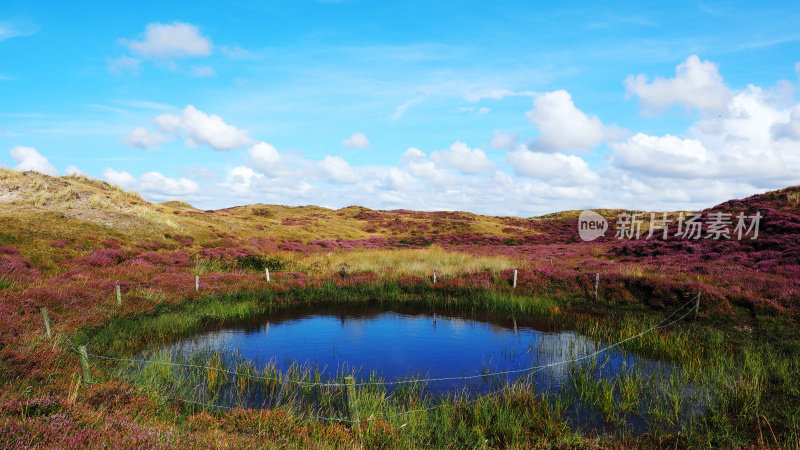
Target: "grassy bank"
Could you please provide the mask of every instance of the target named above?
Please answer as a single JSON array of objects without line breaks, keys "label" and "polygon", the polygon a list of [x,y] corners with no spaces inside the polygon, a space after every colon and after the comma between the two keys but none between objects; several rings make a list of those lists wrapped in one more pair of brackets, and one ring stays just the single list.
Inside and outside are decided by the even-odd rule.
[{"label": "grassy bank", "polygon": [[[340,423],[321,423],[313,418],[321,413],[342,415],[341,393],[336,390],[308,387],[282,393],[284,401],[270,411],[227,410],[178,400],[193,399],[210,405],[226,383],[243,388],[261,381],[264,389],[276,389],[284,384],[266,385],[264,378],[320,381],[320,373],[302,368],[283,373],[241,364],[225,367],[224,358],[206,356],[193,362],[219,369],[191,374],[174,367],[152,364],[129,380],[154,402],[153,415],[185,427],[196,427],[199,420],[209,421],[211,429],[230,430],[233,423],[245,422],[271,433],[280,428],[295,446],[314,441],[329,445],[341,438],[344,445],[397,446],[530,446],[600,442],[609,438],[638,445],[731,446],[758,443],[763,445],[796,446],[800,437],[800,369],[798,340],[775,340],[774,336],[787,336],[793,325],[765,317],[751,327],[738,329],[730,324],[705,317],[698,321],[686,320],[623,343],[621,348],[679,364],[682,370],[662,386],[632,369],[610,380],[595,377],[598,367],[590,364],[571,367],[571,388],[554,397],[536,396],[525,382],[508,386],[485,398],[455,397],[433,401],[422,396],[420,389],[409,389],[388,395],[380,386],[361,386],[358,393],[362,423],[361,441],[354,428]],[[550,329],[572,329],[601,342],[617,342],[647,330],[673,311],[656,311],[637,304],[623,306],[605,303],[587,303],[582,295],[568,298],[517,295],[497,290],[431,286],[427,283],[381,283],[338,285],[330,282],[310,289],[301,287],[215,295],[179,303],[165,304],[148,314],[116,317],[103,327],[83,330],[72,338],[89,346],[90,352],[124,358],[216,325],[296,308],[349,306],[422,311],[485,318],[501,321],[514,319]],[[567,419],[568,408],[576,402],[592,407],[613,431],[628,414],[645,407],[649,433],[633,435],[620,428],[616,435],[596,436],[585,430],[571,428]],[[108,362],[94,365],[97,378],[113,383],[131,368]],[[690,402],[700,400],[705,406],[705,413],[687,422],[682,417]],[[656,391],[662,392],[644,405],[636,399]],[[304,408],[300,398],[317,398],[313,409]],[[698,390],[692,398],[681,394],[691,387]],[[334,429],[342,432],[334,439],[328,435]],[[283,429],[274,425],[279,415]],[[199,391],[204,397],[191,397]]]}]

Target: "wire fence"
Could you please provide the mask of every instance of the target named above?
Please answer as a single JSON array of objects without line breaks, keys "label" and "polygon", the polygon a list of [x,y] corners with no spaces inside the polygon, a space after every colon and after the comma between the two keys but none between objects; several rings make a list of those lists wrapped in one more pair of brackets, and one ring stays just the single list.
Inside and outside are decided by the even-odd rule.
[{"label": "wire fence", "polygon": [[[575,364],[596,357],[628,342],[642,337],[657,330],[669,327],[684,319],[696,310],[700,292],[697,295],[652,326],[641,332],[583,355],[544,364],[515,369],[481,373],[473,375],[441,377],[414,378],[374,381],[363,381],[355,383],[308,381],[248,374],[249,379],[293,384],[305,388],[313,387],[338,388],[376,386],[394,386],[404,384],[418,384],[448,381],[464,381],[503,375],[524,374],[531,376],[545,369],[563,365]],[[86,352],[87,357],[102,360],[130,364],[154,364],[191,369],[200,369],[237,376],[241,375],[237,371],[210,366],[154,360],[146,360],[135,358],[120,358]],[[381,419],[390,419],[415,413],[425,412],[445,407],[449,403],[442,402],[441,404],[422,408],[412,409],[379,417],[369,417],[365,419],[317,416],[309,415],[308,420],[343,422],[354,424]],[[232,410],[241,407],[206,403],[189,399],[158,394],[162,398],[196,405],[211,409],[225,409]],[[479,401],[501,393],[508,385],[502,389],[462,401],[467,404]],[[81,354],[78,348],[66,334],[62,334],[76,354]],[[675,318],[683,309],[687,309],[683,314]]]}]

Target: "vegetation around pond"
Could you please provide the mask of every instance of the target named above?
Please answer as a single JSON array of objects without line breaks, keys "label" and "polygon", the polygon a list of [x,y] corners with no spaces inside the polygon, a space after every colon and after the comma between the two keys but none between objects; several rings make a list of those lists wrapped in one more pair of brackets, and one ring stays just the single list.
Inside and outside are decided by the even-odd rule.
[{"label": "vegetation around pond", "polygon": [[[222,445],[246,447],[255,445],[345,447],[479,446],[516,447],[565,445],[602,446],[797,446],[800,439],[800,350],[798,325],[800,222],[794,188],[723,204],[705,211],[763,211],[766,221],[758,241],[575,241],[574,212],[529,219],[478,216],[465,213],[425,213],[347,208],[338,211],[258,205],[219,211],[201,211],[184,204],[154,204],[95,180],[0,171],[0,188],[11,193],[0,216],[0,438],[3,445],[98,446],[111,445],[164,447]],[[573,329],[600,342],[617,342],[642,332],[689,301],[698,291],[702,292],[700,315],[623,343],[624,349],[680,364],[683,377],[665,392],[679,392],[687,381],[708,390],[705,412],[690,423],[680,423],[681,397],[668,395],[648,406],[652,425],[644,435],[613,430],[633,408],[634,399],[650,389],[648,380],[634,372],[609,382],[597,382],[588,368],[574,371],[574,397],[542,398],[518,385],[481,400],[455,398],[433,406],[412,391],[385,401],[379,390],[359,390],[360,415],[381,418],[361,423],[361,433],[347,423],[314,420],[292,405],[265,410],[219,410],[164,397],[162,379],[126,379],[120,376],[121,362],[90,360],[96,384],[82,384],[78,360],[67,338],[97,354],[128,359],[143,350],[222,322],[304,304],[348,303],[433,308],[437,311],[536,320],[557,328]],[[572,400],[593,405],[612,431],[603,435],[570,426],[564,412]],[[44,337],[40,307],[48,308],[54,339]],[[418,405],[431,410],[388,418]],[[594,274],[601,274],[597,301],[593,297]],[[435,286],[429,280],[435,266],[439,277]],[[514,269],[518,270],[518,287],[511,287]],[[120,285],[121,305],[116,302],[116,285]]]},{"label": "vegetation around pond", "polygon": [[[185,371],[178,365],[136,364],[135,376],[127,376],[133,365],[92,359],[93,369],[99,383],[88,390],[94,395],[131,396],[147,399],[153,419],[170,421],[180,429],[196,427],[199,419],[220,433],[231,430],[229,422],[245,421],[261,433],[277,433],[297,447],[320,441],[327,445],[404,446],[433,446],[462,445],[522,446],[583,443],[590,446],[612,439],[645,445],[661,445],[669,441],[681,446],[734,445],[758,439],[786,446],[798,439],[797,407],[787,407],[787,400],[799,392],[797,351],[799,343],[752,338],[752,331],[723,331],[727,326],[705,317],[693,322],[690,317],[622,344],[625,349],[678,363],[682,369],[660,396],[644,406],[650,432],[641,435],[614,428],[639,406],[639,396],[654,389],[651,382],[633,369],[607,381],[593,376],[598,364],[572,365],[571,389],[560,396],[538,396],[524,383],[499,387],[493,394],[475,399],[463,395],[433,403],[422,396],[419,384],[389,396],[382,386],[360,386],[358,390],[361,436],[351,424],[318,420],[320,410],[302,410],[302,400],[311,397],[326,405],[326,414],[344,411],[341,388],[302,386],[282,391],[283,401],[268,412],[215,407],[215,389],[229,381],[244,391],[249,385],[264,382],[264,378],[281,378],[312,383],[321,382],[320,373],[300,367],[282,374],[268,368],[257,368],[245,362],[228,366],[219,355],[181,362],[207,367],[201,371]],[[104,326],[84,329],[71,338],[76,342],[87,343],[93,353],[129,358],[148,347],[169,342],[216,324],[310,304],[411,308],[457,314],[486,314],[502,320],[511,317],[534,320],[555,329],[573,329],[602,342],[617,342],[647,330],[673,310],[656,311],[636,305],[625,306],[588,302],[578,297],[560,298],[449,285],[431,287],[428,282],[353,284],[332,281],[313,288],[299,287],[244,291],[201,297],[193,301],[164,305],[147,314],[116,317]],[[612,434],[601,435],[570,427],[565,412],[577,400],[600,413]],[[683,419],[690,400],[682,395],[690,383],[702,387],[706,413],[688,422]],[[155,362],[182,363],[162,354],[153,356]],[[344,433],[331,442],[327,435],[334,428]],[[764,321],[764,333],[779,322]],[[284,429],[278,433],[274,427],[278,416]],[[273,390],[286,383],[266,383]],[[68,349],[69,343],[61,340],[60,345]]]}]

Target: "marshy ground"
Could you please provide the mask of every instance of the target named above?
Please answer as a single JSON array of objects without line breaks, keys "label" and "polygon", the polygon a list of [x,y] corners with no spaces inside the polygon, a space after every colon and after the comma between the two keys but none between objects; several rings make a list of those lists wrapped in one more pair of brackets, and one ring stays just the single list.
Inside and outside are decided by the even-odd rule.
[{"label": "marshy ground", "polygon": [[[0,441],[3,446],[121,446],[452,447],[622,446],[673,447],[797,446],[800,441],[800,249],[800,216],[797,187],[726,203],[705,211],[761,211],[765,216],[760,239],[719,241],[621,241],[611,238],[584,244],[575,237],[575,211],[532,219],[404,211],[376,211],[355,207],[336,210],[259,205],[205,212],[180,203],[153,204],[106,184],[81,177],[54,177],[0,170],[0,260]],[[622,351],[675,366],[675,370],[657,377],[637,366],[602,377],[610,363],[601,358],[568,367],[567,388],[543,394],[525,378],[501,383],[477,395],[430,396],[422,382],[391,391],[377,383],[357,386],[359,424],[320,419],[347,416],[341,388],[313,386],[323,380],[339,380],[345,371],[320,372],[313,367],[250,364],[219,354],[144,354],[209,329],[261,317],[291,313],[301,307],[390,311],[419,310],[498,323],[527,322],[549,331],[571,331],[599,343],[619,343]],[[90,357],[92,383],[84,383],[74,345],[86,345],[90,354],[122,359],[151,357],[150,365]],[[700,313],[637,337],[689,303],[701,291]],[[239,408],[246,405],[251,392],[260,392],[267,409]],[[40,309],[45,307],[52,322],[52,340],[45,337]],[[576,422],[576,404],[591,412],[590,420]],[[201,366],[192,371],[158,361]],[[596,300],[592,288],[597,272],[601,279]],[[518,272],[517,288],[510,286],[515,268]],[[437,267],[437,284],[431,283],[432,267]],[[120,286],[121,303],[116,302],[115,286]]]}]

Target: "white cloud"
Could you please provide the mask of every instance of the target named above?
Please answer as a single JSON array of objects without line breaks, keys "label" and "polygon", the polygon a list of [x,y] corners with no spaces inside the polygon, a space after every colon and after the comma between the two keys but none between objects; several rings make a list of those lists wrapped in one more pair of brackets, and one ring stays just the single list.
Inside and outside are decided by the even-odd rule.
[{"label": "white cloud", "polygon": [[122,41],[134,52],[146,58],[161,58],[165,59],[176,58],[204,56],[210,55],[212,50],[212,43],[208,38],[201,36],[197,27],[191,24],[179,22],[174,22],[170,24],[152,23],[147,25],[143,39],[138,41]]},{"label": "white cloud", "polygon": [[525,114],[534,126],[538,128],[540,133],[530,144],[532,150],[540,151],[583,152],[591,150],[607,140],[614,140],[619,138],[623,135],[622,131],[614,127],[606,127],[596,115],[590,117],[575,106],[569,93],[563,89],[538,95],[534,101],[534,108]]},{"label": "white cloud", "polygon": [[708,151],[698,139],[683,139],[670,135],[666,135],[662,137],[650,136],[641,133],[637,133],[625,142],[612,144],[614,151],[612,159],[616,166],[651,175],[683,178],[706,177],[716,175],[716,169],[711,162],[711,158]]},{"label": "white cloud", "polygon": [[400,159],[401,162],[411,163],[418,162],[423,162],[427,160],[427,155],[419,149],[413,147],[409,147],[403,154]]},{"label": "white cloud", "polygon": [[508,153],[507,159],[509,164],[513,167],[518,175],[549,181],[555,184],[587,184],[599,181],[598,175],[591,170],[586,162],[578,156],[559,153],[544,153],[528,151],[523,145],[516,150]]},{"label": "white cloud", "polygon": [[279,171],[280,156],[277,150],[270,144],[263,142],[259,142],[248,150],[248,165],[262,173],[274,175]]},{"label": "white cloud", "polygon": [[138,59],[123,55],[120,58],[108,60],[108,69],[110,73],[116,74],[120,74],[128,72],[137,73],[139,68],[140,62]]},{"label": "white cloud", "polygon": [[470,149],[465,143],[457,141],[451,145],[448,150],[436,151],[431,154],[431,160],[438,165],[445,167],[457,169],[460,172],[466,174],[476,174],[495,167],[495,164],[489,160],[484,152],[479,149]]},{"label": "white cloud", "polygon": [[[687,138],[680,138],[670,135],[660,136],[650,136],[640,133],[623,143],[612,144],[613,152],[610,160],[615,166],[625,170],[635,177],[660,177],[685,183],[689,180],[732,186],[750,185],[765,190],[797,184],[797,175],[800,171],[800,154],[797,150],[798,112],[800,105],[786,105],[782,99],[776,99],[774,93],[752,85],[733,93],[724,109],[713,115],[704,115],[691,127]],[[699,198],[696,193],[692,192],[688,195],[693,199]],[[684,191],[674,186],[679,182],[672,181],[674,190]]]},{"label": "white cloud", "polygon": [[19,171],[34,171],[53,176],[58,176],[58,172],[53,165],[49,162],[47,158],[42,155],[35,149],[31,147],[18,146],[11,149],[10,153],[13,159],[18,163],[13,169]]},{"label": "white cloud", "polygon": [[132,146],[147,150],[158,149],[160,145],[169,139],[161,133],[151,133],[144,127],[135,127],[128,136],[122,138],[120,142],[126,145]]},{"label": "white cloud", "polygon": [[498,131],[494,131],[493,138],[490,143],[489,146],[494,149],[513,150],[517,145],[519,137],[515,135],[504,134]]},{"label": "white cloud", "polygon": [[222,118],[216,115],[208,115],[189,104],[180,115],[165,113],[156,117],[154,121],[157,127],[166,133],[175,133],[180,130],[187,132],[186,144],[191,147],[207,145],[216,150],[230,150],[250,145],[256,142],[249,137],[248,133],[224,122]]},{"label": "white cloud", "polygon": [[254,181],[265,176],[257,173],[252,169],[244,166],[239,166],[234,168],[228,173],[225,185],[228,188],[236,195],[241,196],[249,196],[254,186]]},{"label": "white cloud", "polygon": [[[528,149],[517,136],[496,131],[488,147],[508,150],[505,161],[492,168],[487,153],[458,142],[437,152],[426,153],[413,147],[407,149],[395,164],[358,167],[333,154],[321,160],[311,160],[290,152],[279,152],[268,144],[251,141],[241,153],[247,162],[230,170],[219,169],[219,175],[198,169],[188,169],[181,174],[201,184],[202,195],[186,193],[195,189],[179,179],[168,182],[157,176],[135,177],[123,172],[109,173],[141,190],[143,179],[149,188],[205,199],[202,207],[218,207],[257,202],[297,205],[314,204],[335,208],[355,204],[381,209],[463,210],[500,215],[532,215],[561,210],[608,207],[654,210],[701,209],[725,200],[797,183],[800,161],[796,128],[798,106],[784,84],[767,90],[752,86],[731,93],[724,107],[713,112],[704,109],[692,127],[659,135],[638,133],[620,138],[620,131],[579,110],[565,90],[535,95],[534,110],[528,116],[541,132]],[[160,111],[173,113],[157,117],[155,129],[171,138],[192,136],[188,112]],[[607,143],[610,150],[597,149],[589,156],[571,154]],[[448,98],[463,96],[465,83],[448,91]],[[485,98],[502,97],[503,92],[490,93]],[[465,104],[474,113],[481,104]],[[220,147],[223,140],[206,138]],[[437,99],[444,95],[428,89]],[[148,198],[159,196],[153,191],[147,193]]]},{"label": "white cloud", "polygon": [[328,180],[334,183],[341,184],[350,184],[355,183],[361,180],[361,177],[356,169],[349,165],[345,160],[340,157],[334,156],[327,156],[322,160],[318,164],[325,174]]},{"label": "white cloud", "polygon": [[70,165],[65,169],[64,173],[65,175],[76,176],[83,176],[87,175],[74,165]]},{"label": "white cloud", "polygon": [[199,192],[199,185],[193,181],[185,178],[176,179],[167,177],[157,172],[147,172],[141,176],[139,180],[138,189],[144,192],[150,192],[166,196],[185,196]]},{"label": "white cloud", "polygon": [[666,79],[662,78],[655,78],[652,82],[648,82],[648,77],[643,74],[628,76],[624,83],[628,92],[639,97],[642,110],[647,113],[654,113],[674,105],[681,105],[688,109],[696,109],[706,111],[717,111],[725,108],[732,94],[718,71],[718,66],[712,62],[700,60],[698,56],[692,55],[676,67],[675,78]]},{"label": "white cloud", "polygon": [[304,180],[295,177],[269,178],[262,174],[255,171],[251,168],[244,166],[239,166],[230,170],[221,186],[225,194],[229,199],[232,195],[241,199],[239,201],[251,202],[255,201],[279,204],[308,204],[312,201],[318,205],[324,203],[320,193],[334,193],[334,189],[319,190]]},{"label": "white cloud", "polygon": [[401,156],[400,161],[405,164],[406,171],[415,177],[430,181],[436,184],[446,184],[452,182],[455,178],[445,170],[437,168],[433,161],[429,161],[425,153],[418,149],[411,147]]},{"label": "white cloud", "polygon": [[118,172],[111,168],[106,168],[103,173],[103,178],[108,182],[119,186],[126,190],[131,189],[136,185],[137,181],[135,177],[131,174],[127,172],[123,171]]},{"label": "white cloud", "polygon": [[412,176],[407,172],[395,167],[390,167],[388,171],[380,178],[381,185],[384,189],[393,190],[408,191],[420,186],[413,176]]},{"label": "white cloud", "polygon": [[775,139],[789,139],[797,141],[800,141],[800,105],[793,108],[790,114],[789,120],[784,122],[777,122],[772,125],[771,132]]},{"label": "white cloud", "polygon": [[370,147],[370,142],[364,134],[360,132],[356,132],[347,139],[342,140],[342,147],[350,149],[366,149]]},{"label": "white cloud", "polygon": [[136,190],[160,200],[177,198],[189,196],[198,192],[200,188],[197,183],[186,178],[175,179],[165,176],[158,172],[149,172],[145,173],[138,178],[125,171],[117,171],[111,168],[106,168],[103,173],[103,178],[110,183],[117,185],[126,190]]}]

